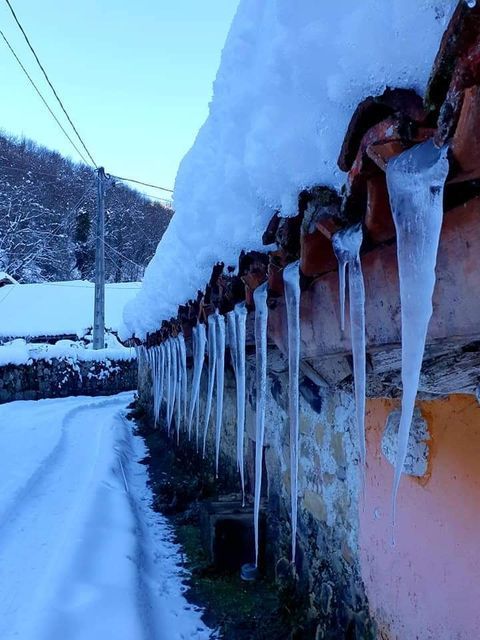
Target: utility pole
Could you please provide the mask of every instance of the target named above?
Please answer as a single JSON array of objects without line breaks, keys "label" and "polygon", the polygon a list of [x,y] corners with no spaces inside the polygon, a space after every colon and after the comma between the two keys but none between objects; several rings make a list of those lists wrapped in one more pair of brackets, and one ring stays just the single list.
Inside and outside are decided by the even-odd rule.
[{"label": "utility pole", "polygon": [[97,168],[97,214],[96,237],[95,270],[95,287],[94,310],[93,339],[93,348],[95,350],[104,348],[105,344],[104,334],[105,330],[105,246],[104,242],[105,236],[105,187],[106,179],[104,167]]}]

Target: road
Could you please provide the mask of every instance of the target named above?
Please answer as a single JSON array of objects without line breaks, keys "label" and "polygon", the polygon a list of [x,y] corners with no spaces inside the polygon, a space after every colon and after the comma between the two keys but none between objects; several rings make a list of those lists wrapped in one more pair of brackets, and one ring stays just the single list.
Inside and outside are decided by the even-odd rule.
[{"label": "road", "polygon": [[132,399],[131,393],[107,398],[72,398],[11,403],[0,406],[1,491],[0,496],[0,639],[5,640],[186,640],[202,640],[212,636],[201,620],[201,613],[185,600],[180,553],[166,519],[152,511],[145,467],[137,462],[146,454],[143,441],[132,433],[132,425],[124,417],[126,407]]}]

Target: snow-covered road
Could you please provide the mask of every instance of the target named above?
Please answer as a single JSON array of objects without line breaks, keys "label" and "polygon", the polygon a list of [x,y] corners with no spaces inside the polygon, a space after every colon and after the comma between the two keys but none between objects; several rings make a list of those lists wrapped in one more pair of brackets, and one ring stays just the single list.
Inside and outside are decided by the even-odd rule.
[{"label": "snow-covered road", "polygon": [[0,639],[5,640],[164,640],[210,638],[210,632],[201,621],[200,613],[188,604],[183,595],[180,555],[167,522],[149,508],[150,497],[145,467],[137,462],[145,453],[143,441],[132,434],[131,424],[124,419],[124,410],[132,398],[129,393],[107,398],[72,398],[12,403],[0,406],[0,454],[1,458],[0,523]]}]

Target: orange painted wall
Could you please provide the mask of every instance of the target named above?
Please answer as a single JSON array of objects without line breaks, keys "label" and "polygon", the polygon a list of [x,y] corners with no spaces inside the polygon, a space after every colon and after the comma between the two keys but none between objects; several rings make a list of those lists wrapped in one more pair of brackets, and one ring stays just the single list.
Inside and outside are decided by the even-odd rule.
[{"label": "orange painted wall", "polygon": [[398,407],[399,402],[383,399],[369,400],[367,406],[367,435],[368,457],[364,504],[360,507],[360,551],[362,574],[372,613],[379,624],[381,638],[408,640],[475,640],[480,637],[480,406],[473,396],[454,395],[448,398],[419,403],[423,416],[428,421],[431,437],[429,476],[421,480],[403,476],[397,506],[396,545],[391,547],[391,497],[393,468],[381,452],[381,439],[387,417],[391,410]]}]

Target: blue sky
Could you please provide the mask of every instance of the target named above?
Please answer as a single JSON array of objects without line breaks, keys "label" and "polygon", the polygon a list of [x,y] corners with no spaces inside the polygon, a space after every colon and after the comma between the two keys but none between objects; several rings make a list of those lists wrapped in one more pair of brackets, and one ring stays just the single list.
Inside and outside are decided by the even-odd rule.
[{"label": "blue sky", "polygon": [[[192,144],[198,130],[207,116],[213,83],[228,30],[239,0],[41,0],[10,0],[73,120],[97,163],[111,173],[172,187],[179,162]],[[50,148],[56,149],[74,159],[79,158],[40,101],[2,40],[0,44],[0,70],[2,98],[0,102],[0,128],[16,135],[24,135]],[[6,5],[3,1],[0,6],[0,26],[53,108],[56,104]]]}]

